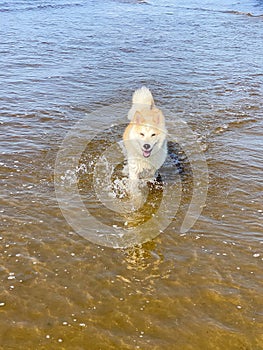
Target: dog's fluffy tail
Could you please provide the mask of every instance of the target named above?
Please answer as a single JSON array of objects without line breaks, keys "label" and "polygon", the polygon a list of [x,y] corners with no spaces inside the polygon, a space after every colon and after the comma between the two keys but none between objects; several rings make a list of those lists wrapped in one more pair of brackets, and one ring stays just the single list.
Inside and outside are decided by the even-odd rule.
[{"label": "dog's fluffy tail", "polygon": [[154,106],[154,100],[152,94],[150,90],[144,86],[139,89],[136,90],[133,95],[132,102],[132,106],[128,114],[128,119],[131,120],[137,111],[139,111],[143,109],[152,109]]}]

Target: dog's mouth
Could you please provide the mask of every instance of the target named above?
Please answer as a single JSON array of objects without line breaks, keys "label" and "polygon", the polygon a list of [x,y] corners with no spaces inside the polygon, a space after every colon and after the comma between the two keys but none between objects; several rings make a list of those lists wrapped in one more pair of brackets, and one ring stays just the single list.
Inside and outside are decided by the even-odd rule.
[{"label": "dog's mouth", "polygon": [[143,150],[143,155],[146,159],[147,158],[151,155],[151,151],[153,150]]}]

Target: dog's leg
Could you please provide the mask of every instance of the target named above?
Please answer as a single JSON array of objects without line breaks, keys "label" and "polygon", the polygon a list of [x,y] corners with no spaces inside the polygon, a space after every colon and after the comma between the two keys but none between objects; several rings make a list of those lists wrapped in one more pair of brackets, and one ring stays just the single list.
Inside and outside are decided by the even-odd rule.
[{"label": "dog's leg", "polygon": [[140,181],[137,167],[133,162],[129,162],[128,165],[129,178],[128,183],[128,187],[127,191],[130,199],[132,203],[134,210],[135,210],[139,209],[142,205],[145,199],[142,192],[139,187],[140,183]]},{"label": "dog's leg", "polygon": [[139,179],[138,175],[136,171],[136,168],[130,164],[129,165],[128,169],[129,171],[129,189],[128,189],[130,197],[136,196],[136,195],[139,191]]}]

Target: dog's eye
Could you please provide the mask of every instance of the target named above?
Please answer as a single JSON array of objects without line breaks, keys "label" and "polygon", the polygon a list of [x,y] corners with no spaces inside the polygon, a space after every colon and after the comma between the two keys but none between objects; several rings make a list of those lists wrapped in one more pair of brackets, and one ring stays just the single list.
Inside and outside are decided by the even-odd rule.
[{"label": "dog's eye", "polygon": [[154,132],[151,136],[153,137],[157,135],[155,134]]},{"label": "dog's eye", "polygon": [[140,134],[143,138],[145,136],[144,133],[140,133]]}]

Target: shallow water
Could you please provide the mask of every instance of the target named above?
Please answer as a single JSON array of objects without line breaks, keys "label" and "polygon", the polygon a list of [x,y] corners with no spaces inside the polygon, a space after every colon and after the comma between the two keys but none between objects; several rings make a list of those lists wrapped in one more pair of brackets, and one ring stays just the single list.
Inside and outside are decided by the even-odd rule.
[{"label": "shallow water", "polygon": [[[241,3],[198,1],[159,1],[139,2],[131,0],[83,1],[60,0],[43,2],[37,1],[0,2],[1,37],[0,74],[1,159],[0,312],[0,349],[9,349],[198,349],[263,350],[263,302],[262,145],[262,64],[263,2],[257,0]],[[89,145],[73,173],[75,148],[63,147],[72,157],[64,168],[67,188],[76,182],[85,206],[97,217],[101,216],[110,227],[120,222],[102,210],[91,190],[93,151],[99,154],[107,142],[120,139],[120,128],[124,126],[133,90],[144,84],[152,89],[157,106],[165,110],[170,141],[177,145],[175,154],[180,160],[180,166],[167,164],[162,173],[167,177],[167,187],[181,185],[179,208],[174,212],[167,202],[159,217],[166,217],[170,224],[163,232],[143,245],[124,249],[114,249],[85,240],[94,233],[94,227],[88,226],[83,235],[79,235],[67,222],[59,207],[54,184],[56,159],[66,134],[76,128],[75,122],[81,121],[75,144]],[[208,166],[209,182],[206,206],[192,228],[185,233],[180,230],[195,188],[193,163],[189,162],[188,141],[184,141],[183,120],[195,134]],[[155,212],[155,207],[147,206],[128,222],[149,220],[149,210]],[[150,202],[158,203],[162,192],[158,189],[151,194]]]}]

